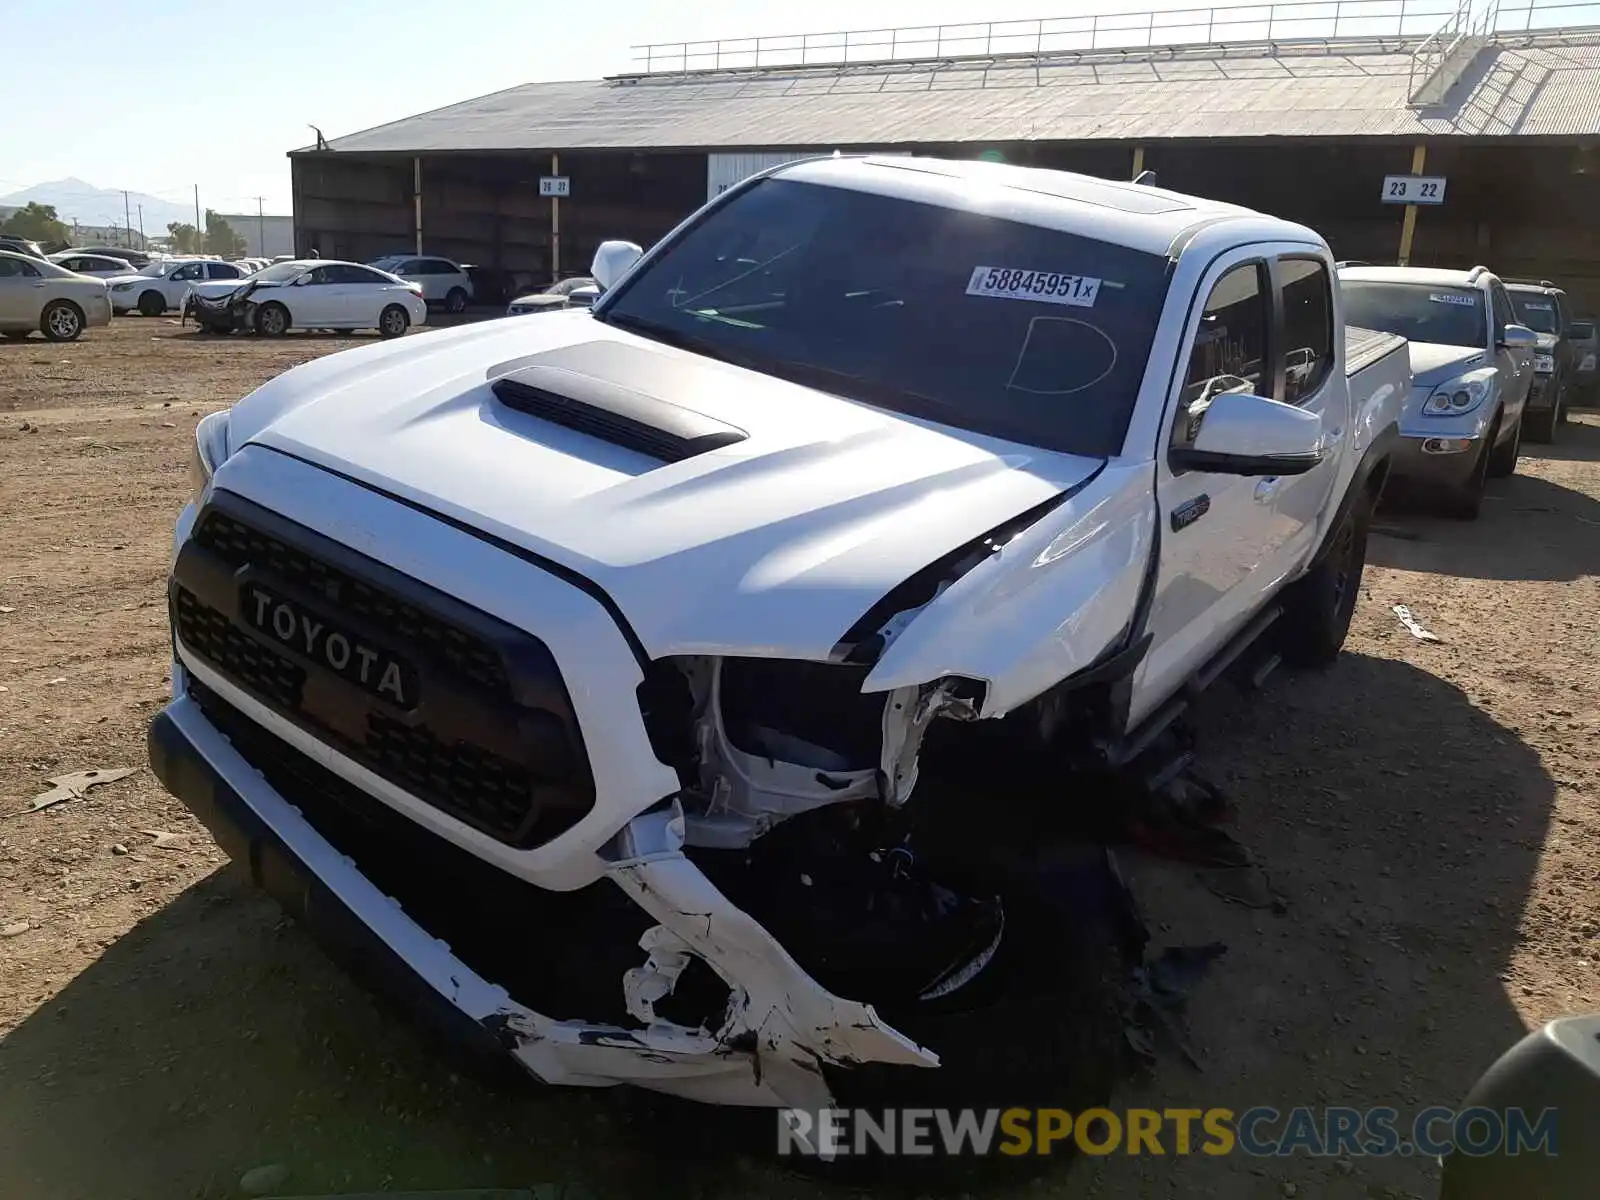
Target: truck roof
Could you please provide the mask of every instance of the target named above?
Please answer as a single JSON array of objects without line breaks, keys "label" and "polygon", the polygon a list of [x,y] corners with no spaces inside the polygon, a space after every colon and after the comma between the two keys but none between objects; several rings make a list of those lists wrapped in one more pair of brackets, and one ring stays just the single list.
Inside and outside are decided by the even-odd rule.
[{"label": "truck roof", "polygon": [[1180,236],[1200,225],[1228,219],[1250,219],[1264,226],[1262,232],[1298,241],[1322,242],[1311,229],[1242,207],[1149,186],[1063,171],[973,160],[867,155],[809,159],[782,166],[772,173],[783,178],[857,190],[989,215],[1067,232],[1152,253],[1167,253]]}]

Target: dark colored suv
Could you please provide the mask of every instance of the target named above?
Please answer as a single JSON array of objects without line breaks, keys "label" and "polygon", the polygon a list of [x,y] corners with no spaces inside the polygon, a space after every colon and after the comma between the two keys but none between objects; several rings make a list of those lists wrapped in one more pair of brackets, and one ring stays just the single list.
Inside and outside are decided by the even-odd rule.
[{"label": "dark colored suv", "polygon": [[1523,422],[1525,436],[1531,441],[1552,442],[1572,400],[1578,363],[1570,334],[1573,316],[1567,293],[1552,281],[1506,280],[1505,284],[1520,323],[1532,329],[1539,336],[1534,358],[1534,377]]}]

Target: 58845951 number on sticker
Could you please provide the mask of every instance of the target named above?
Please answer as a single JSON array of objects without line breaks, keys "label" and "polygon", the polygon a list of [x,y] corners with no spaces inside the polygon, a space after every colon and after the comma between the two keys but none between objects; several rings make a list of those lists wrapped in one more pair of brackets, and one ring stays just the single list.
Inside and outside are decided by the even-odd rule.
[{"label": "58845951 number on sticker", "polygon": [[1101,279],[1065,273],[983,266],[973,268],[966,291],[966,295],[1061,304],[1080,307],[1093,307],[1102,283]]}]

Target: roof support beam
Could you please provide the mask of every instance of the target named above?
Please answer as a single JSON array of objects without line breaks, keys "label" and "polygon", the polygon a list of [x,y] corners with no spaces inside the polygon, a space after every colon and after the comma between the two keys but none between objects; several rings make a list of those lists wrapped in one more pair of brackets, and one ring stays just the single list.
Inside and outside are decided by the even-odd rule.
[{"label": "roof support beam", "polygon": [[422,158],[418,156],[413,159],[414,221],[415,255],[423,255],[422,204]]},{"label": "roof support beam", "polygon": [[[1409,204],[1405,206],[1398,259],[1398,265],[1402,267],[1409,266],[1417,218],[1417,205]],[[1426,162],[1426,144],[1419,143],[1414,147],[1411,168],[1411,175],[1419,175],[1424,171]]]}]

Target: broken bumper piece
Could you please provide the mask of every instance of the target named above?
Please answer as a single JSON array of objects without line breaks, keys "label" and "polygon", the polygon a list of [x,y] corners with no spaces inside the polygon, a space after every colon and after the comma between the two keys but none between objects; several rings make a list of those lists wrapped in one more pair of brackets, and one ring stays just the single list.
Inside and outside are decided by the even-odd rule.
[{"label": "broken bumper piece", "polygon": [[[870,1006],[833,995],[811,978],[759,923],[732,903],[682,852],[683,817],[673,801],[631,820],[607,849],[607,879],[647,915],[634,966],[615,980],[634,1025],[549,1018],[514,1000],[505,988],[479,975],[391,899],[272,785],[216,726],[191,693],[186,671],[174,663],[174,701],[153,722],[148,739],[152,764],[161,781],[204,822],[227,852],[349,968],[469,1050],[490,1056],[508,1053],[537,1078],[551,1084],[603,1086],[625,1083],[708,1103],[817,1109],[832,1103],[822,1066],[872,1063],[937,1068],[938,1058],[884,1023]],[[654,1007],[671,993],[680,973],[698,956],[730,990],[721,1027],[697,1030],[659,1017]]]}]

